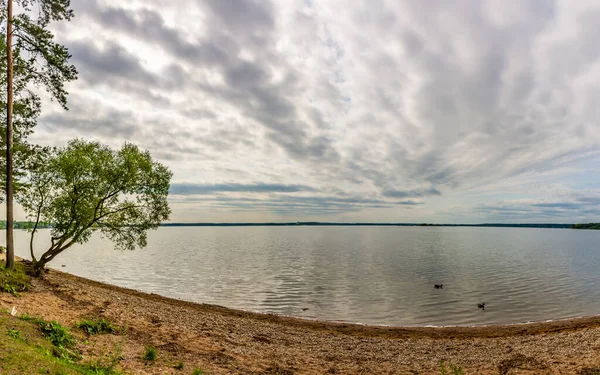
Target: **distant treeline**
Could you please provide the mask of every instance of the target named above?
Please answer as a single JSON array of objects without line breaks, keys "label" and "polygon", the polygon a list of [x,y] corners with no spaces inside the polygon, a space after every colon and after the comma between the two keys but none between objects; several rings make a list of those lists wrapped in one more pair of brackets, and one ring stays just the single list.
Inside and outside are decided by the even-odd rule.
[{"label": "distant treeline", "polygon": [[[169,227],[188,227],[192,226],[207,227],[224,227],[247,226],[403,226],[401,227],[416,226],[449,227],[504,227],[527,228],[560,228],[583,229],[593,229],[600,230],[600,223],[576,224],[513,224],[495,223],[473,224],[446,224],[424,223],[346,223],[324,222],[284,222],[282,223],[270,222],[264,223],[164,223],[160,226]],[[32,229],[35,222],[27,221],[14,221],[14,229]],[[48,228],[52,227],[51,223],[42,222],[38,224],[38,229]],[[6,220],[0,220],[0,229],[6,229]]]},{"label": "distant treeline", "polygon": [[[35,222],[27,221],[14,221],[13,224],[13,228],[18,229],[33,229]],[[48,223],[42,222],[38,224],[38,229],[46,228],[50,228],[52,224]],[[0,229],[6,229],[6,221],[4,220],[0,220]]]},{"label": "distant treeline", "polygon": [[173,227],[196,226],[224,227],[241,226],[426,226],[449,227],[511,227],[534,228],[571,228],[575,226],[572,224],[510,224],[496,223],[474,224],[443,224],[421,223],[346,223],[324,222],[288,222],[280,223],[268,222],[266,223],[164,223],[160,226]]},{"label": "distant treeline", "polygon": [[600,230],[600,223],[589,223],[587,224],[575,224],[570,228],[577,229],[589,229]]}]

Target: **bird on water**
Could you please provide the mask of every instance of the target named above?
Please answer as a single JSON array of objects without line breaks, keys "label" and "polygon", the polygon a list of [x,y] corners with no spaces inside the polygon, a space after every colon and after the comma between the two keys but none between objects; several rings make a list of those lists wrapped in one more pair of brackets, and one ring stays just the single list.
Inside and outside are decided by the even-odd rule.
[{"label": "bird on water", "polygon": [[477,304],[478,308],[479,308],[483,310],[485,310],[485,307],[486,303],[479,303]]},{"label": "bird on water", "polygon": [[434,285],[435,289],[443,289],[443,284],[436,284]]}]

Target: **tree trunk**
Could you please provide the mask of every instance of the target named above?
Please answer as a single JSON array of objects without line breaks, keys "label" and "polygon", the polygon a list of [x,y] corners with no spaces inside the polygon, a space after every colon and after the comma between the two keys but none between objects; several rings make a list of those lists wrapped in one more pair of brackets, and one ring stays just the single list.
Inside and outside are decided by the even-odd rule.
[{"label": "tree trunk", "polygon": [[6,145],[6,269],[14,269],[14,251],[13,228],[13,157],[12,153],[13,145],[13,70],[12,47],[12,0],[8,0],[7,7],[7,87],[7,98]]},{"label": "tree trunk", "polygon": [[39,261],[36,261],[32,263],[32,276],[37,277],[38,277],[42,276],[45,269],[45,264],[47,263],[43,263]]}]

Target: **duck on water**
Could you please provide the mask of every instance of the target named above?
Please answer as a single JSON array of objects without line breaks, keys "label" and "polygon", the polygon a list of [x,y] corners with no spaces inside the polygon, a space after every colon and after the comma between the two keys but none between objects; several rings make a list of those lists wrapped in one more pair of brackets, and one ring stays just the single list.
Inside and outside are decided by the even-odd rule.
[{"label": "duck on water", "polygon": [[[485,310],[485,307],[486,303],[479,303],[478,302],[477,307],[483,310]],[[443,284],[434,284],[434,288],[437,289],[443,289]]]}]

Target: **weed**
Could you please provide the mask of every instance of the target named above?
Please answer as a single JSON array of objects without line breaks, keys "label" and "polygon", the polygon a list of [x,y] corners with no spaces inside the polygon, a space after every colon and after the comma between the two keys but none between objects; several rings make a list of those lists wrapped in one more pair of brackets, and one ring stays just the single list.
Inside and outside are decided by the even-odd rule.
[{"label": "weed", "polygon": [[[118,363],[123,359],[121,346],[115,345],[113,350],[114,354],[110,355],[108,359],[103,361],[99,360],[88,362],[78,366],[82,369],[84,374],[89,375],[118,375],[122,373],[115,369]],[[104,353],[102,356],[104,357]]]},{"label": "weed", "polygon": [[13,338],[15,339],[19,339],[21,334],[21,332],[19,330],[15,329],[9,329],[8,331],[8,335]]},{"label": "weed", "polygon": [[449,369],[449,371],[446,367],[443,361],[440,361],[440,374],[443,375],[464,375],[463,369],[459,366],[452,363],[448,363]]},{"label": "weed", "polygon": [[50,322],[43,322],[40,326],[42,333],[51,343],[57,347],[63,347],[67,348],[73,346],[74,342],[73,336],[69,333],[67,328],[63,326],[59,323],[55,321]]},{"label": "weed", "polygon": [[78,325],[77,323],[77,328],[81,329],[90,335],[101,334],[111,334],[117,332],[117,328],[110,322],[103,318],[102,319],[98,319],[82,320]]},{"label": "weed", "polygon": [[39,324],[44,321],[42,319],[28,315],[29,314],[23,314],[19,316],[18,319],[23,321],[36,323]]},{"label": "weed", "polygon": [[154,347],[150,346],[148,347],[146,347],[144,356],[143,357],[144,360],[149,361],[155,361],[157,357],[157,351]]},{"label": "weed", "polygon": [[99,361],[91,362],[81,365],[82,370],[86,370],[85,374],[96,375],[115,375],[121,373],[114,369],[119,360],[120,359],[113,359],[107,366]]},{"label": "weed", "polygon": [[193,375],[202,375],[204,374],[203,370],[199,369],[200,368],[195,368],[192,374]]},{"label": "weed", "polygon": [[174,366],[175,369],[179,370],[183,370],[184,366],[184,364],[181,360],[177,365]]},{"label": "weed", "polygon": [[25,315],[19,317],[20,320],[32,322],[38,325],[43,336],[54,345],[52,352],[54,356],[66,362],[71,363],[81,358],[81,355],[72,349],[75,343],[73,336],[69,333],[67,328],[55,321],[47,322],[42,319]]}]

